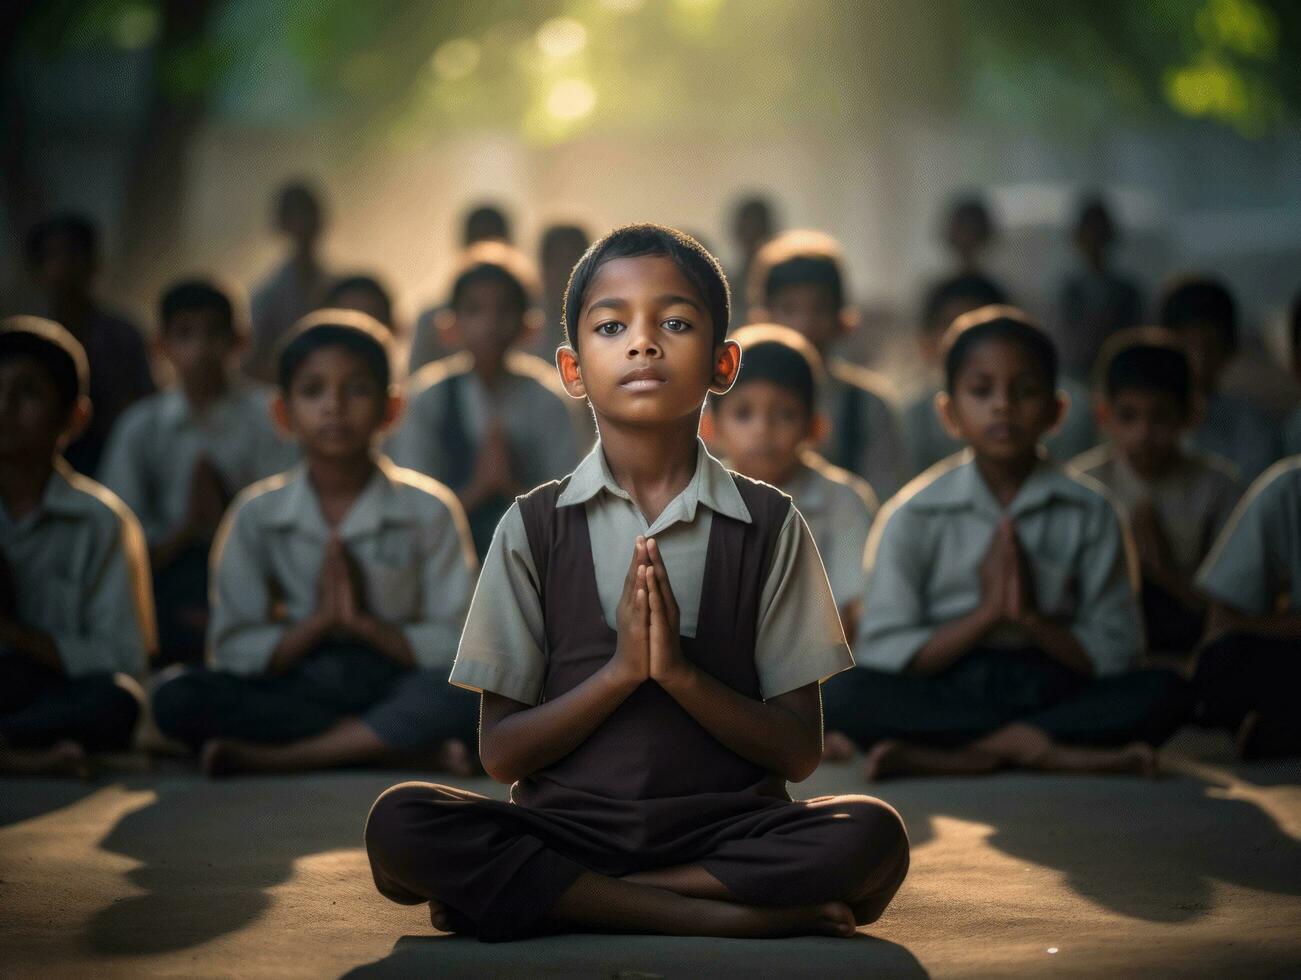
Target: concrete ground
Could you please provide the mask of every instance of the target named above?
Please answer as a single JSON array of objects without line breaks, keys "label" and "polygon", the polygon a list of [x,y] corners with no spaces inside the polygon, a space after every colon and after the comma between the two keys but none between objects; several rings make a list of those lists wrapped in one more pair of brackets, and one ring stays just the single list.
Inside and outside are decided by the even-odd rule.
[{"label": "concrete ground", "polygon": [[[432,934],[424,907],[399,907],[381,899],[370,881],[360,837],[372,798],[405,774],[359,772],[207,782],[180,764],[110,774],[89,785],[57,780],[0,780],[0,977],[122,976],[491,976],[495,977],[890,976],[1125,975],[1241,977],[1301,975],[1301,762],[1234,765],[1225,739],[1185,733],[1166,755],[1171,774],[1154,784],[1118,777],[1061,778],[1012,774],[982,779],[908,780],[870,790],[896,805],[906,818],[915,847],[911,874],[885,917],[853,939],[738,941],[573,935],[497,946]],[[854,767],[825,766],[798,790],[800,796],[863,790]],[[462,784],[482,792],[504,792],[482,779]]]}]

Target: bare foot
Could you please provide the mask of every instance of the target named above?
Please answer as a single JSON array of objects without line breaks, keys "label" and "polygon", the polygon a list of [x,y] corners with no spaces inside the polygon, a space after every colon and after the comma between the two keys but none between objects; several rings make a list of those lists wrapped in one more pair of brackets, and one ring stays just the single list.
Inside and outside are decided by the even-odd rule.
[{"label": "bare foot", "polygon": [[855,751],[855,744],[844,733],[837,731],[832,731],[825,734],[822,757],[824,761],[833,762],[845,762],[851,760]]},{"label": "bare foot", "polygon": [[206,775],[212,778],[219,778],[245,771],[255,771],[264,767],[258,765],[255,755],[259,750],[258,746],[232,739],[211,739],[204,743],[200,756],[200,764]]},{"label": "bare foot", "polygon": [[[731,906],[734,931],[719,931],[717,935],[745,938],[772,938],[809,935],[821,935],[842,938],[854,937],[857,927],[852,910],[846,903],[835,901],[812,906],[775,909],[739,905]],[[728,907],[730,903],[716,903]]]},{"label": "bare foot", "polygon": [[36,749],[23,749],[0,747],[0,771],[15,774],[61,776],[89,780],[92,774],[85,750],[79,743],[71,740],[62,740],[49,747]]},{"label": "bare foot", "polygon": [[436,900],[429,900],[429,907],[431,924],[433,928],[441,932],[448,933],[453,931],[449,919],[446,908],[444,905]]},{"label": "bare foot", "polygon": [[461,739],[446,739],[439,748],[436,757],[436,766],[437,770],[461,776],[473,775],[474,767],[467,744]]},{"label": "bare foot", "polygon": [[871,782],[883,779],[899,771],[899,763],[903,762],[904,748],[902,742],[890,739],[877,742],[867,752],[863,768],[863,774],[866,780]]},{"label": "bare foot", "polygon": [[1001,761],[997,756],[971,746],[958,749],[942,749],[916,745],[901,740],[884,740],[875,744],[867,754],[863,772],[868,781],[882,780],[891,776],[908,774],[921,775],[979,775],[994,772],[1000,767]]},{"label": "bare foot", "polygon": [[1098,749],[1057,746],[1041,759],[1036,768],[1072,773],[1096,773],[1140,775],[1150,779],[1156,779],[1159,771],[1157,752],[1147,743],[1135,742],[1118,749]]}]

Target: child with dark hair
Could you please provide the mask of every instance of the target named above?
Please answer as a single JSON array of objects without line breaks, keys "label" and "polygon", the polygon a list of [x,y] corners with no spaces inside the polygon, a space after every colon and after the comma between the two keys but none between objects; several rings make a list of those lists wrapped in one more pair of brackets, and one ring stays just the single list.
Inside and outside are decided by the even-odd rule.
[{"label": "child with dark hair", "polygon": [[26,240],[26,258],[30,274],[43,297],[45,314],[63,326],[83,347],[90,371],[89,397],[94,411],[75,439],[63,448],[63,457],[76,471],[93,476],[97,473],[106,442],[117,418],[132,402],[153,392],[154,386],[146,344],[138,327],[123,317],[102,309],[92,290],[100,259],[97,230],[91,220],[79,214],[58,214],[32,227]]},{"label": "child with dark hair", "polygon": [[367,314],[395,335],[399,332],[395,323],[392,293],[377,277],[367,274],[352,274],[339,277],[326,292],[323,307],[327,308],[353,310]]},{"label": "child with dark hair", "polygon": [[1058,341],[1065,373],[1085,379],[1093,368],[1102,345],[1113,333],[1139,324],[1142,308],[1142,296],[1135,282],[1112,267],[1110,255],[1119,237],[1119,232],[1106,200],[1099,195],[1091,195],[1081,200],[1073,230],[1073,241],[1079,253],[1079,268],[1065,278],[1060,291]]},{"label": "child with dark hair", "polygon": [[274,382],[277,352],[283,338],[298,319],[319,306],[332,278],[320,260],[319,242],[326,224],[325,208],[319,190],[307,180],[294,180],[284,185],[277,194],[273,208],[274,230],[288,241],[288,253],[282,263],[254,289],[251,302],[251,343],[246,355],[245,371],[259,381]]},{"label": "child with dark hair", "polygon": [[1176,336],[1160,328],[1135,328],[1115,334],[1103,348],[1098,373],[1098,420],[1108,442],[1076,458],[1071,465],[1107,487],[1127,519],[1140,564],[1147,649],[1154,653],[1188,654],[1199,641],[1204,627],[1205,603],[1193,585],[1193,577],[1223,527],[1242,491],[1235,470],[1227,461],[1183,446],[1181,440],[1192,418],[1194,396],[1189,362]]},{"label": "child with dark hair", "polygon": [[228,292],[210,280],[194,279],[174,283],[161,296],[157,345],[176,378],[174,386],[134,404],[118,421],[105,452],[101,478],[133,511],[143,526],[149,546],[159,618],[159,665],[202,660],[208,611],[208,558],[214,533],[232,496],[253,482],[289,468],[298,456],[291,442],[277,434],[271,419],[271,390],[236,377],[235,366],[245,341],[245,328]]},{"label": "child with dark hair", "polygon": [[564,296],[571,271],[590,245],[590,237],[582,227],[574,224],[554,224],[547,227],[542,236],[540,247],[540,263],[542,282],[542,305],[544,316],[543,327],[533,345],[534,352],[549,361],[554,358],[556,348],[564,343],[563,332]]},{"label": "child with dark hair", "polygon": [[213,549],[213,603],[207,668],[191,668],[163,682],[153,696],[159,730],[202,750],[203,769],[215,776],[237,771],[282,771],[413,761],[463,772],[468,766],[466,740],[474,731],[474,700],[444,680],[472,590],[475,563],[463,514],[452,492],[431,479],[395,466],[375,451],[376,440],[400,411],[400,398],[391,391],[389,333],[371,318],[355,311],[325,310],[304,317],[281,352],[276,417],[301,443],[306,465],[251,486],[240,495],[225,517]]},{"label": "child with dark hair", "polygon": [[1193,681],[1196,703],[1194,714],[1198,723],[1235,732],[1239,754],[1245,759],[1301,754],[1301,600],[1301,456],[1293,456],[1276,463],[1251,485],[1199,572],[1196,583],[1211,602],[1206,642],[1199,652]]},{"label": "child with dark hair", "polygon": [[454,278],[439,327],[462,352],[427,366],[409,381],[409,410],[390,447],[396,462],[432,476],[455,490],[468,516],[477,552],[485,554],[495,527],[516,494],[567,472],[578,459],[578,424],[549,364],[519,350],[539,328],[536,275],[523,254],[501,242],[481,242],[466,252]]},{"label": "child with dark hair", "polygon": [[745,286],[749,282],[755,257],[760,249],[777,232],[778,224],[773,203],[769,197],[763,194],[749,194],[738,199],[732,207],[730,230],[736,257],[734,281],[742,285],[741,295],[733,295],[733,322],[740,324],[751,323]]},{"label": "child with dark hair", "polygon": [[1057,358],[1051,339],[1036,325],[1011,307],[986,307],[957,319],[945,339],[946,390],[938,405],[947,425],[971,450],[929,470],[886,505],[876,519],[865,554],[866,594],[855,647],[860,666],[827,686],[828,728],[841,730],[869,751],[866,773],[870,779],[901,773],[984,773],[1010,766],[1055,771],[1155,772],[1155,748],[1175,730],[1183,715],[1179,677],[1167,671],[1134,672],[1144,641],[1126,533],[1102,487],[1043,458],[1038,443],[1064,410],[1057,392]]},{"label": "child with dark hair", "polygon": [[780,234],[761,248],[754,260],[750,283],[752,319],[785,325],[804,335],[823,359],[828,377],[821,391],[819,409],[832,421],[821,450],[829,461],[866,479],[883,500],[893,494],[902,483],[903,453],[888,385],[881,376],[832,354],[837,341],[857,326],[855,311],[849,306],[841,248],[834,238],[815,231],[793,231]]},{"label": "child with dark hair", "polygon": [[828,422],[816,409],[817,392],[823,378],[821,360],[807,340],[791,329],[774,325],[751,325],[734,332],[733,339],[743,349],[742,368],[729,393],[714,396],[706,421],[714,445],[728,465],[744,475],[770,484],[788,493],[808,525],[823,561],[847,636],[852,636],[862,592],[862,560],[869,529],[879,502],[868,482],[827,462],[813,450]]},{"label": "child with dark hair", "polygon": [[1251,482],[1281,455],[1277,425],[1254,404],[1220,390],[1220,379],[1237,352],[1239,327],[1236,301],[1226,285],[1213,277],[1195,276],[1176,281],[1167,288],[1160,305],[1160,324],[1176,333],[1189,355],[1198,403],[1199,420],[1189,435],[1192,445],[1225,458],[1237,467],[1244,481]]},{"label": "child with dark hair", "polygon": [[130,743],[143,697],[133,676],[142,673],[154,642],[153,609],[144,539],[134,516],[110,491],[72,470],[58,453],[89,420],[86,355],[75,339],[57,323],[36,317],[17,316],[0,321],[0,771],[89,776],[87,751],[125,748]]},{"label": "child with dark hair", "polygon": [[402,904],[429,903],[433,926],[498,942],[547,930],[610,931],[752,937],[803,934],[847,936],[882,913],[908,870],[908,842],[898,814],[878,800],[857,796],[791,802],[785,780],[807,778],[821,758],[819,682],[852,664],[827,581],[808,529],[783,493],[725,470],[698,441],[700,414],[708,392],[724,393],[737,375],[740,349],[726,338],[730,302],[725,278],[715,259],[691,238],[656,225],[615,229],[592,246],[574,270],[566,300],[567,336],[557,362],[569,394],[591,400],[601,441],[570,476],[520,497],[503,519],[485,563],[451,679],[482,694],[480,756],[490,776],[513,785],[509,804],[445,786],[409,782],[390,789],[373,805],[365,831],[371,866],[380,893]]}]

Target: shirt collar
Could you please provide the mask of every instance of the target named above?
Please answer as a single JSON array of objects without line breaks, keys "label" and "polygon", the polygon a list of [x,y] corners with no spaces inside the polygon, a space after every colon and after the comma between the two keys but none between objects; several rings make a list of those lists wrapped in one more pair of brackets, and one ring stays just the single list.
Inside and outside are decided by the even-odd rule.
[{"label": "shirt collar", "polygon": [[[752,518],[729,471],[707,451],[702,441],[697,438],[697,460],[695,472],[688,484],[655,521],[652,530],[666,527],[679,520],[689,523],[694,521],[698,507],[702,504],[714,512],[748,523]],[[566,486],[557,499],[557,506],[567,506],[585,503],[604,491],[632,503],[632,498],[613,478],[599,438],[593,448],[572,473]]]},{"label": "shirt collar", "polygon": [[80,517],[94,510],[96,500],[111,492],[76,473],[61,456],[55,458],[52,471],[44,489],[38,506],[21,520],[14,522],[0,504],[0,521],[13,527],[26,526],[48,515],[71,517]]},{"label": "shirt collar", "polygon": [[955,458],[953,465],[939,474],[918,496],[915,505],[935,509],[969,509],[997,518],[1005,515],[1015,518],[1045,506],[1053,500],[1088,502],[1092,492],[1042,455],[1006,509],[1000,505],[976,466],[970,448]]},{"label": "shirt collar", "polygon": [[[337,528],[340,539],[350,540],[378,532],[384,524],[406,524],[418,519],[406,497],[399,492],[400,469],[383,455],[376,458],[376,470]],[[304,463],[284,475],[280,490],[268,508],[265,519],[270,526],[293,527],[303,531],[328,536],[330,530],[323,517],[317,497],[310,483]]]}]

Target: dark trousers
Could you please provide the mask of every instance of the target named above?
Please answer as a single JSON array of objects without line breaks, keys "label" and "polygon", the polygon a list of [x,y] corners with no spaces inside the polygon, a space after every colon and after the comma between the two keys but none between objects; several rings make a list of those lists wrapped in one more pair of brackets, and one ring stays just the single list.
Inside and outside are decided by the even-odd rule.
[{"label": "dark trousers", "polygon": [[1191,610],[1168,592],[1151,582],[1144,580],[1141,593],[1146,637],[1146,649],[1158,654],[1190,654],[1202,637],[1205,624],[1205,610]]},{"label": "dark trousers", "polygon": [[[884,910],[908,873],[909,848],[902,820],[892,808],[873,797],[845,795],[794,802],[772,800],[747,812],[684,822],[684,835],[671,843],[607,840],[596,814],[548,810],[488,799],[472,792],[435,784],[408,782],[389,789],[373,804],[364,833],[377,890],[395,902],[412,905],[436,899],[447,907],[455,931],[495,942],[537,933],[540,918],[584,871],[620,876],[642,870],[698,862],[744,903],[769,906],[805,905],[837,900],[850,904],[861,923],[874,921]],[[699,806],[710,794],[682,800],[684,806]]]},{"label": "dark trousers", "polygon": [[283,675],[247,677],[203,668],[190,668],[157,687],[153,700],[156,722],[163,733],[197,747],[209,738],[226,737],[269,743],[293,741],[321,733],[346,717],[360,717],[385,743],[398,750],[430,749],[446,738],[474,739],[477,721],[478,698],[470,692],[450,685],[442,671],[408,670],[363,645],[331,644],[320,647]]},{"label": "dark trousers", "polygon": [[1236,731],[1250,710],[1261,715],[1253,754],[1266,755],[1301,754],[1301,641],[1276,640],[1245,633],[1231,633],[1210,644],[1200,652],[1193,680],[1194,695],[1196,700],[1195,719],[1202,724]]},{"label": "dark trousers", "polygon": [[89,751],[115,750],[129,746],[141,706],[134,682],[108,673],[71,678],[13,654],[0,654],[0,741],[16,748],[46,747],[64,739],[76,741]]},{"label": "dark trousers", "polygon": [[1184,722],[1189,710],[1185,681],[1170,670],[1143,670],[1090,680],[1083,678],[1038,651],[977,648],[939,674],[890,673],[862,667],[840,673],[823,686],[825,729],[841,731],[864,747],[885,739],[900,739],[940,747],[960,747],[1015,721],[1036,726],[1063,743],[1097,746],[1123,745],[1136,740],[1159,746]]},{"label": "dark trousers", "polygon": [[159,668],[175,663],[197,664],[202,662],[205,648],[205,636],[209,612],[208,585],[209,545],[205,543],[191,546],[177,556],[166,568],[154,570],[153,579],[158,626],[159,651],[153,665]]}]

